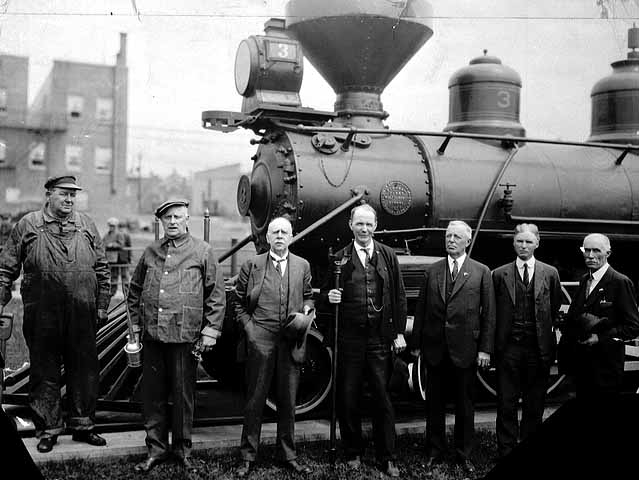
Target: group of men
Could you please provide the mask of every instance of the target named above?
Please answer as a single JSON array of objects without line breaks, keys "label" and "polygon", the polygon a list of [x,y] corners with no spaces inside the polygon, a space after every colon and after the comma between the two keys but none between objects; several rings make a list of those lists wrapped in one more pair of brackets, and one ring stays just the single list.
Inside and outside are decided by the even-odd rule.
[{"label": "group of men", "polygon": [[[498,403],[496,431],[500,456],[508,455],[518,441],[532,434],[541,426],[550,367],[554,360],[562,294],[558,270],[534,258],[540,233],[534,224],[518,224],[514,236],[515,260],[493,270],[467,256],[473,233],[464,221],[450,221],[445,234],[446,257],[426,267],[408,343],[406,338],[407,300],[395,250],[373,239],[378,215],[369,204],[354,207],[348,221],[354,239],[333,257],[342,266],[338,286],[329,275],[321,288],[317,307],[339,312],[339,328],[330,333],[338,343],[337,414],[347,467],[360,470],[365,447],[360,400],[365,386],[370,390],[375,458],[380,469],[390,477],[399,477],[395,449],[395,416],[388,387],[395,356],[408,348],[412,355],[421,355],[427,370],[426,403],[426,467],[433,470],[446,453],[445,414],[449,388],[455,404],[454,454],[465,472],[473,474],[474,386],[477,368],[496,367]],[[76,192],[81,189],[72,175],[48,179],[43,209],[25,215],[12,230],[0,258],[0,305],[3,309],[11,297],[11,287],[22,271],[23,331],[30,357],[29,397],[40,452],[50,452],[67,425],[74,440],[100,446],[107,442],[94,431],[99,379],[96,333],[113,293],[111,275],[103,243],[120,242],[115,229],[102,241],[91,218],[73,209]],[[167,200],[154,211],[163,226],[164,236],[147,247],[138,262],[125,295],[136,342],[144,343],[142,393],[148,456],[134,468],[146,473],[173,454],[186,469],[192,468],[191,441],[198,353],[212,349],[221,335],[226,306],[224,280],[211,246],[188,233],[188,201]],[[277,452],[285,467],[301,475],[312,471],[297,459],[295,444],[295,403],[307,333],[315,316],[310,262],[288,251],[294,229],[286,217],[271,219],[266,236],[270,249],[244,262],[237,279],[232,308],[243,335],[246,358],[246,401],[237,476],[246,477],[253,469],[258,455],[263,411],[273,381],[277,407]],[[592,233],[583,240],[582,250],[587,270],[563,323],[561,344],[569,345],[578,397],[620,392],[624,358],[624,340],[639,336],[639,319],[633,283],[606,263],[612,249],[606,236]],[[65,419],[60,391],[62,362],[65,367],[67,406]],[[522,420],[518,421],[519,397],[522,401]]]}]

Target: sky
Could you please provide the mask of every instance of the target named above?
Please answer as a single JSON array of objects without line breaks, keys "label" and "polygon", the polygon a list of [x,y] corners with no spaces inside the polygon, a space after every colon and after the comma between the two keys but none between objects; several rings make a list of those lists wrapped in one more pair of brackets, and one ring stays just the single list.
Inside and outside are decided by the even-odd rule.
[{"label": "sky", "polygon": [[[119,32],[127,32],[127,62],[129,70],[128,166],[142,165],[142,172],[168,175],[174,170],[184,175],[240,161],[245,169],[250,168],[250,157],[257,148],[248,144],[253,132],[220,133],[202,129],[201,114],[204,110],[240,110],[242,97],[236,92],[233,73],[236,48],[247,36],[263,34],[264,22],[272,17],[284,17],[287,0],[54,0],[0,0],[0,53],[30,57],[29,98],[33,99],[50,69],[53,59],[113,64],[119,48]],[[612,72],[610,63],[627,57],[627,31],[639,17],[639,0],[432,0],[434,34],[387,87],[381,98],[385,109],[390,115],[386,122],[389,127],[441,131],[448,122],[448,82],[453,73],[486,50],[517,71],[522,78],[521,121],[529,137],[585,141],[590,133],[590,91],[595,83]],[[332,111],[336,94],[306,60],[301,95],[303,106]],[[609,18],[601,18],[602,1]]]}]

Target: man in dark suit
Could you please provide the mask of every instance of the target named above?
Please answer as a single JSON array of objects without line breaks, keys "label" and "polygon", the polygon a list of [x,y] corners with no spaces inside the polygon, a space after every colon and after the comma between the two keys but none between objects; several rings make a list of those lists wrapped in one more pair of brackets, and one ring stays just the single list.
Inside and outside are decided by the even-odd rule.
[{"label": "man in dark suit", "polygon": [[[497,375],[497,409],[496,430],[499,455],[504,457],[516,446],[519,437],[523,439],[537,430],[543,419],[545,397],[551,364],[554,360],[556,344],[553,326],[557,320],[561,303],[561,286],[558,272],[555,268],[535,259],[534,253],[539,244],[539,231],[535,224],[521,224],[516,226],[513,244],[517,256],[516,260],[497,268],[493,274],[497,310],[496,316],[495,355]],[[518,419],[518,400],[522,397],[522,411],[521,428]]]},{"label": "man in dark suit", "polygon": [[336,254],[336,260],[343,262],[339,288],[323,289],[323,294],[331,304],[340,304],[338,335],[338,374],[337,379],[338,415],[341,438],[343,442],[348,466],[355,470],[359,470],[364,447],[361,424],[361,399],[364,381],[368,381],[373,403],[373,432],[376,458],[382,471],[392,477],[399,477],[399,470],[394,464],[395,432],[394,412],[387,386],[391,375],[391,347],[398,353],[406,348],[406,343],[403,334],[406,323],[406,297],[397,257],[392,249],[372,239],[377,225],[376,211],[369,205],[363,204],[352,209],[349,224],[355,240]]},{"label": "man in dark suit", "polygon": [[445,240],[447,257],[429,266],[426,270],[415,313],[415,322],[411,342],[412,354],[422,354],[427,368],[427,415],[426,432],[427,468],[431,468],[440,462],[446,447],[445,426],[445,386],[451,383],[454,390],[455,412],[454,440],[457,459],[467,474],[473,474],[475,469],[469,458],[472,449],[474,432],[474,386],[477,366],[488,367],[493,349],[495,322],[495,300],[491,275],[488,267],[466,256],[466,249],[471,240],[472,230],[464,221],[451,221],[446,229]]},{"label": "man in dark suit", "polygon": [[567,337],[563,341],[575,344],[575,368],[576,390],[578,398],[587,398],[603,394],[615,394],[621,391],[624,368],[625,347],[623,342],[639,336],[639,317],[633,284],[629,278],[613,269],[607,261],[611,252],[610,241],[606,236],[596,233],[585,236],[581,249],[588,271],[581,279],[578,290],[568,312],[565,327],[561,333]]},{"label": "man in dark suit", "polygon": [[291,356],[292,343],[283,333],[289,315],[299,312],[307,313],[313,308],[310,265],[306,260],[289,252],[288,247],[292,239],[292,226],[288,219],[279,216],[270,222],[266,237],[271,249],[248,260],[241,267],[236,286],[236,316],[244,329],[247,345],[246,380],[247,394],[240,448],[243,462],[236,475],[246,477],[252,469],[257,456],[261,432],[262,414],[273,377],[276,370],[277,412],[277,444],[280,457],[288,468],[298,473],[311,473],[310,469],[297,462],[294,440],[295,412],[296,397],[300,374],[300,366]]}]

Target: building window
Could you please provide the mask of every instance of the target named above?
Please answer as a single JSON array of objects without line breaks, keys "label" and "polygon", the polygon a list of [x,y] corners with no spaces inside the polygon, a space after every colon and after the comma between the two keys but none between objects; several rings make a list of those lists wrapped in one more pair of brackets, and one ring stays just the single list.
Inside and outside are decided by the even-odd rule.
[{"label": "building window", "polygon": [[6,155],[6,144],[4,140],[0,139],[0,167],[5,165],[7,164]]},{"label": "building window", "polygon": [[45,142],[35,142],[30,145],[29,154],[29,168],[35,170],[45,170],[46,167],[45,162]]},{"label": "building window", "polygon": [[96,147],[95,152],[95,167],[96,173],[108,174],[111,170],[112,152],[111,148]]},{"label": "building window", "polygon": [[113,100],[110,98],[97,98],[96,103],[96,118],[98,121],[107,122],[112,120],[113,116]]},{"label": "building window", "polygon": [[7,114],[7,93],[6,89],[0,88],[0,115],[5,114]]},{"label": "building window", "polygon": [[83,110],[84,98],[80,96],[69,95],[67,98],[67,113],[70,118],[80,118]]},{"label": "building window", "polygon": [[67,170],[71,172],[78,172],[82,171],[82,147],[75,145],[67,145],[65,151],[65,165]]}]

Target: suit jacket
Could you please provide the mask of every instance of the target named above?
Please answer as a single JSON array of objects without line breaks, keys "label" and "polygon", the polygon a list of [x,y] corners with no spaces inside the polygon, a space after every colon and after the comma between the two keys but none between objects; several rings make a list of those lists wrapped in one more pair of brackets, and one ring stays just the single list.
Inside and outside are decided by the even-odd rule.
[{"label": "suit jacket", "polygon": [[[267,261],[270,261],[268,251],[247,260],[241,267],[236,284],[236,292],[237,300],[235,304],[236,317],[243,327],[250,321],[260,295],[266,272]],[[293,313],[302,311],[305,305],[313,307],[310,265],[307,260],[288,252],[287,270],[289,275],[288,308],[287,316]]]},{"label": "suit jacket", "polygon": [[461,368],[466,368],[475,363],[478,351],[493,353],[495,325],[495,299],[491,274],[488,267],[470,258],[466,257],[447,303],[446,294],[447,257],[427,267],[416,307],[414,329],[410,342],[411,348],[421,348],[421,352],[427,364],[435,366],[441,362],[444,351],[448,350],[453,364]]},{"label": "suit jacket", "polygon": [[[536,259],[533,279],[534,301],[534,311],[536,326],[536,333],[542,361],[551,363],[554,359],[556,344],[556,338],[552,326],[556,324],[562,298],[561,285],[557,269]],[[496,315],[495,348],[496,353],[503,352],[509,340],[512,329],[515,300],[515,284],[518,273],[515,260],[498,268],[493,273],[493,279],[496,301]]]},{"label": "suit jacket", "polygon": [[[397,257],[393,249],[374,240],[374,254],[370,265],[374,265],[381,281],[383,303],[384,307],[381,328],[381,334],[384,339],[391,341],[396,338],[397,334],[403,334],[406,327],[407,304],[405,290]],[[359,258],[354,248],[354,243],[352,242],[336,253],[335,259],[345,261],[341,268],[340,285],[343,289],[345,283],[350,281],[355,267],[354,262],[360,262]],[[334,287],[332,275],[329,275],[323,285],[321,291],[322,304],[326,307],[330,305],[327,299],[328,291]],[[340,323],[339,330],[342,334],[355,324],[348,319],[340,315]],[[332,341],[333,335],[332,327],[327,339]],[[379,261],[380,256],[384,261]]]},{"label": "suit jacket", "polygon": [[596,363],[598,358],[608,358],[608,361],[600,362],[602,367],[606,365],[611,365],[610,359],[615,359],[615,368],[623,369],[624,353],[625,349],[623,343],[612,339],[617,338],[625,341],[639,336],[639,315],[633,285],[629,278],[609,267],[587,299],[586,296],[587,273],[582,277],[576,294],[570,306],[562,334],[566,337],[563,341],[575,343],[584,335],[580,328],[580,316],[584,313],[590,313],[603,319],[593,330],[599,337],[598,343],[591,347],[585,347],[579,348],[579,353],[588,353]]}]

